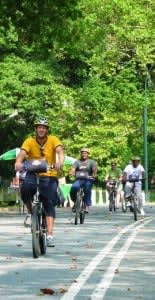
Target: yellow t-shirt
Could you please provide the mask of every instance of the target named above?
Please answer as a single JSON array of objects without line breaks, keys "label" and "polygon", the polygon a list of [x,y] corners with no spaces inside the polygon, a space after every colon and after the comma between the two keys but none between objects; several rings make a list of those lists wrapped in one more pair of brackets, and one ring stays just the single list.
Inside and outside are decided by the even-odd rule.
[{"label": "yellow t-shirt", "polygon": [[[48,164],[49,165],[53,165],[56,161],[56,147],[62,144],[59,139],[55,136],[48,135],[47,140],[43,146],[41,151],[41,147],[40,145],[37,141],[35,137],[31,137],[26,139],[23,143],[21,147],[21,149],[25,150],[27,154],[27,159],[43,159],[47,160]],[[40,175],[47,176],[56,176],[58,175],[57,171],[53,169],[54,170],[50,169],[52,170],[47,170],[49,171],[45,173],[41,173]]]}]

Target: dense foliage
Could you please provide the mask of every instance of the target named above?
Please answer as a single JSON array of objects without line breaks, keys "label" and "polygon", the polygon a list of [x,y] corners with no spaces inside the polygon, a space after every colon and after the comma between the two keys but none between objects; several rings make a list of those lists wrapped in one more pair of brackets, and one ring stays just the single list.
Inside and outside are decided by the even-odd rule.
[{"label": "dense foliage", "polygon": [[[100,170],[100,176],[103,176],[107,164],[114,158],[118,161],[123,168],[133,154],[139,154],[144,159],[143,111],[146,104],[148,114],[149,168],[150,174],[154,168],[155,136],[154,132],[155,122],[155,26],[155,2],[151,0],[65,0],[16,0],[1,0],[0,9],[0,70],[1,138],[0,153],[20,145],[24,137],[33,132],[33,122],[37,115],[44,114],[49,117],[52,133],[62,138],[67,155],[78,156],[80,147],[86,144],[91,150],[92,157],[97,160]],[[5,174],[4,163],[1,163],[1,175]]]}]

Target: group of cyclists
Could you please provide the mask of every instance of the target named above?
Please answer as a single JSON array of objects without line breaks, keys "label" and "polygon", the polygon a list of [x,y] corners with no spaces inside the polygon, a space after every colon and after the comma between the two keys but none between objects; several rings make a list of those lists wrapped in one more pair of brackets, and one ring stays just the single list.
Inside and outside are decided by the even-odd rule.
[{"label": "group of cyclists", "polygon": [[[58,178],[59,172],[63,166],[64,162],[64,151],[62,142],[55,136],[49,134],[49,124],[47,118],[41,117],[34,122],[35,131],[35,135],[24,140],[20,148],[20,151],[16,159],[15,166],[15,171],[22,174],[25,161],[34,159],[41,160],[46,160],[48,165],[54,167],[49,169],[45,172],[39,174],[40,180],[39,185],[40,201],[42,201],[46,217],[47,231],[47,246],[51,247],[54,246],[54,240],[53,236],[55,216],[55,205],[57,200],[58,182]],[[107,191],[110,193],[110,179],[116,179],[116,207],[119,209],[120,195],[124,185],[125,198],[128,198],[133,185],[132,178],[136,178],[135,189],[137,194],[139,211],[143,217],[145,213],[144,212],[142,198],[142,181],[146,175],[143,167],[140,163],[140,157],[133,157],[132,159],[122,172],[115,161],[111,162],[111,167],[107,172],[105,179]],[[80,151],[80,158],[74,162],[69,175],[76,177],[72,185],[70,193],[71,200],[75,203],[77,191],[79,190],[81,185],[83,186],[85,207],[85,213],[88,213],[91,203],[91,193],[94,180],[97,178],[97,163],[93,160],[89,158],[90,153],[88,148],[82,148]],[[20,191],[21,189],[21,197],[30,215],[32,211],[32,203],[34,195],[36,192],[36,176],[34,172],[26,172],[24,179],[21,184]],[[75,204],[72,209],[74,213]]]},{"label": "group of cyclists", "polygon": [[122,192],[124,192],[124,196],[127,202],[127,206],[130,206],[131,204],[129,200],[130,199],[131,191],[133,187],[133,183],[135,186],[135,192],[137,197],[138,205],[138,209],[141,215],[144,216],[145,214],[143,207],[143,206],[142,183],[145,178],[145,172],[144,168],[141,164],[140,161],[140,157],[136,156],[134,156],[125,167],[123,171],[118,167],[117,168],[117,164],[114,160],[111,164],[111,169],[107,172],[106,177],[106,187],[110,195],[110,191],[111,185],[110,187],[111,180],[115,180],[116,184],[116,208],[119,208],[121,197]]}]

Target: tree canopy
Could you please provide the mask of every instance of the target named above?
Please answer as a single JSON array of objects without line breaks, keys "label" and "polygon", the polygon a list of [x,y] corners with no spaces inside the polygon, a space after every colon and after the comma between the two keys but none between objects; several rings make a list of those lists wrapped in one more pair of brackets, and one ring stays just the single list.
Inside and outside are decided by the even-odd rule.
[{"label": "tree canopy", "polygon": [[0,153],[19,146],[24,138],[33,131],[33,122],[37,115],[44,114],[48,117],[52,133],[58,135],[62,140],[67,154],[77,157],[81,146],[86,145],[90,148],[92,157],[97,160],[101,177],[108,163],[115,158],[123,168],[133,154],[139,154],[144,160],[144,131],[143,112],[146,105],[148,114],[149,172],[151,173],[154,166],[155,138],[154,130],[155,124],[155,8],[155,2],[151,0],[65,0],[20,0],[16,1],[10,0],[2,0],[0,6],[0,70],[1,138]]}]

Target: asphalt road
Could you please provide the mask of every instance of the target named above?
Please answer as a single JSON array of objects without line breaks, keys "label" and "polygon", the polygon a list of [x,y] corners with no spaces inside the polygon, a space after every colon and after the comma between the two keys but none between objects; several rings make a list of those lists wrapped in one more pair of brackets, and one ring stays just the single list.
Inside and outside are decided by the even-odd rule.
[{"label": "asphalt road", "polygon": [[[70,300],[74,299],[79,300],[93,299],[116,300],[155,300],[155,206],[147,205],[145,208],[146,216],[134,222],[132,213],[122,213],[120,209],[115,213],[110,214],[107,207],[93,207],[87,216],[84,225],[74,225],[74,219],[72,214],[70,208],[61,208],[57,209],[57,216],[55,230],[55,248],[47,248],[47,254],[37,259],[32,259],[31,240],[30,228],[24,228],[23,223],[24,217],[16,213],[0,213],[0,300],[7,299],[35,300],[39,299]],[[53,292],[53,296],[45,293]],[[42,292],[41,289],[47,289]]]}]

